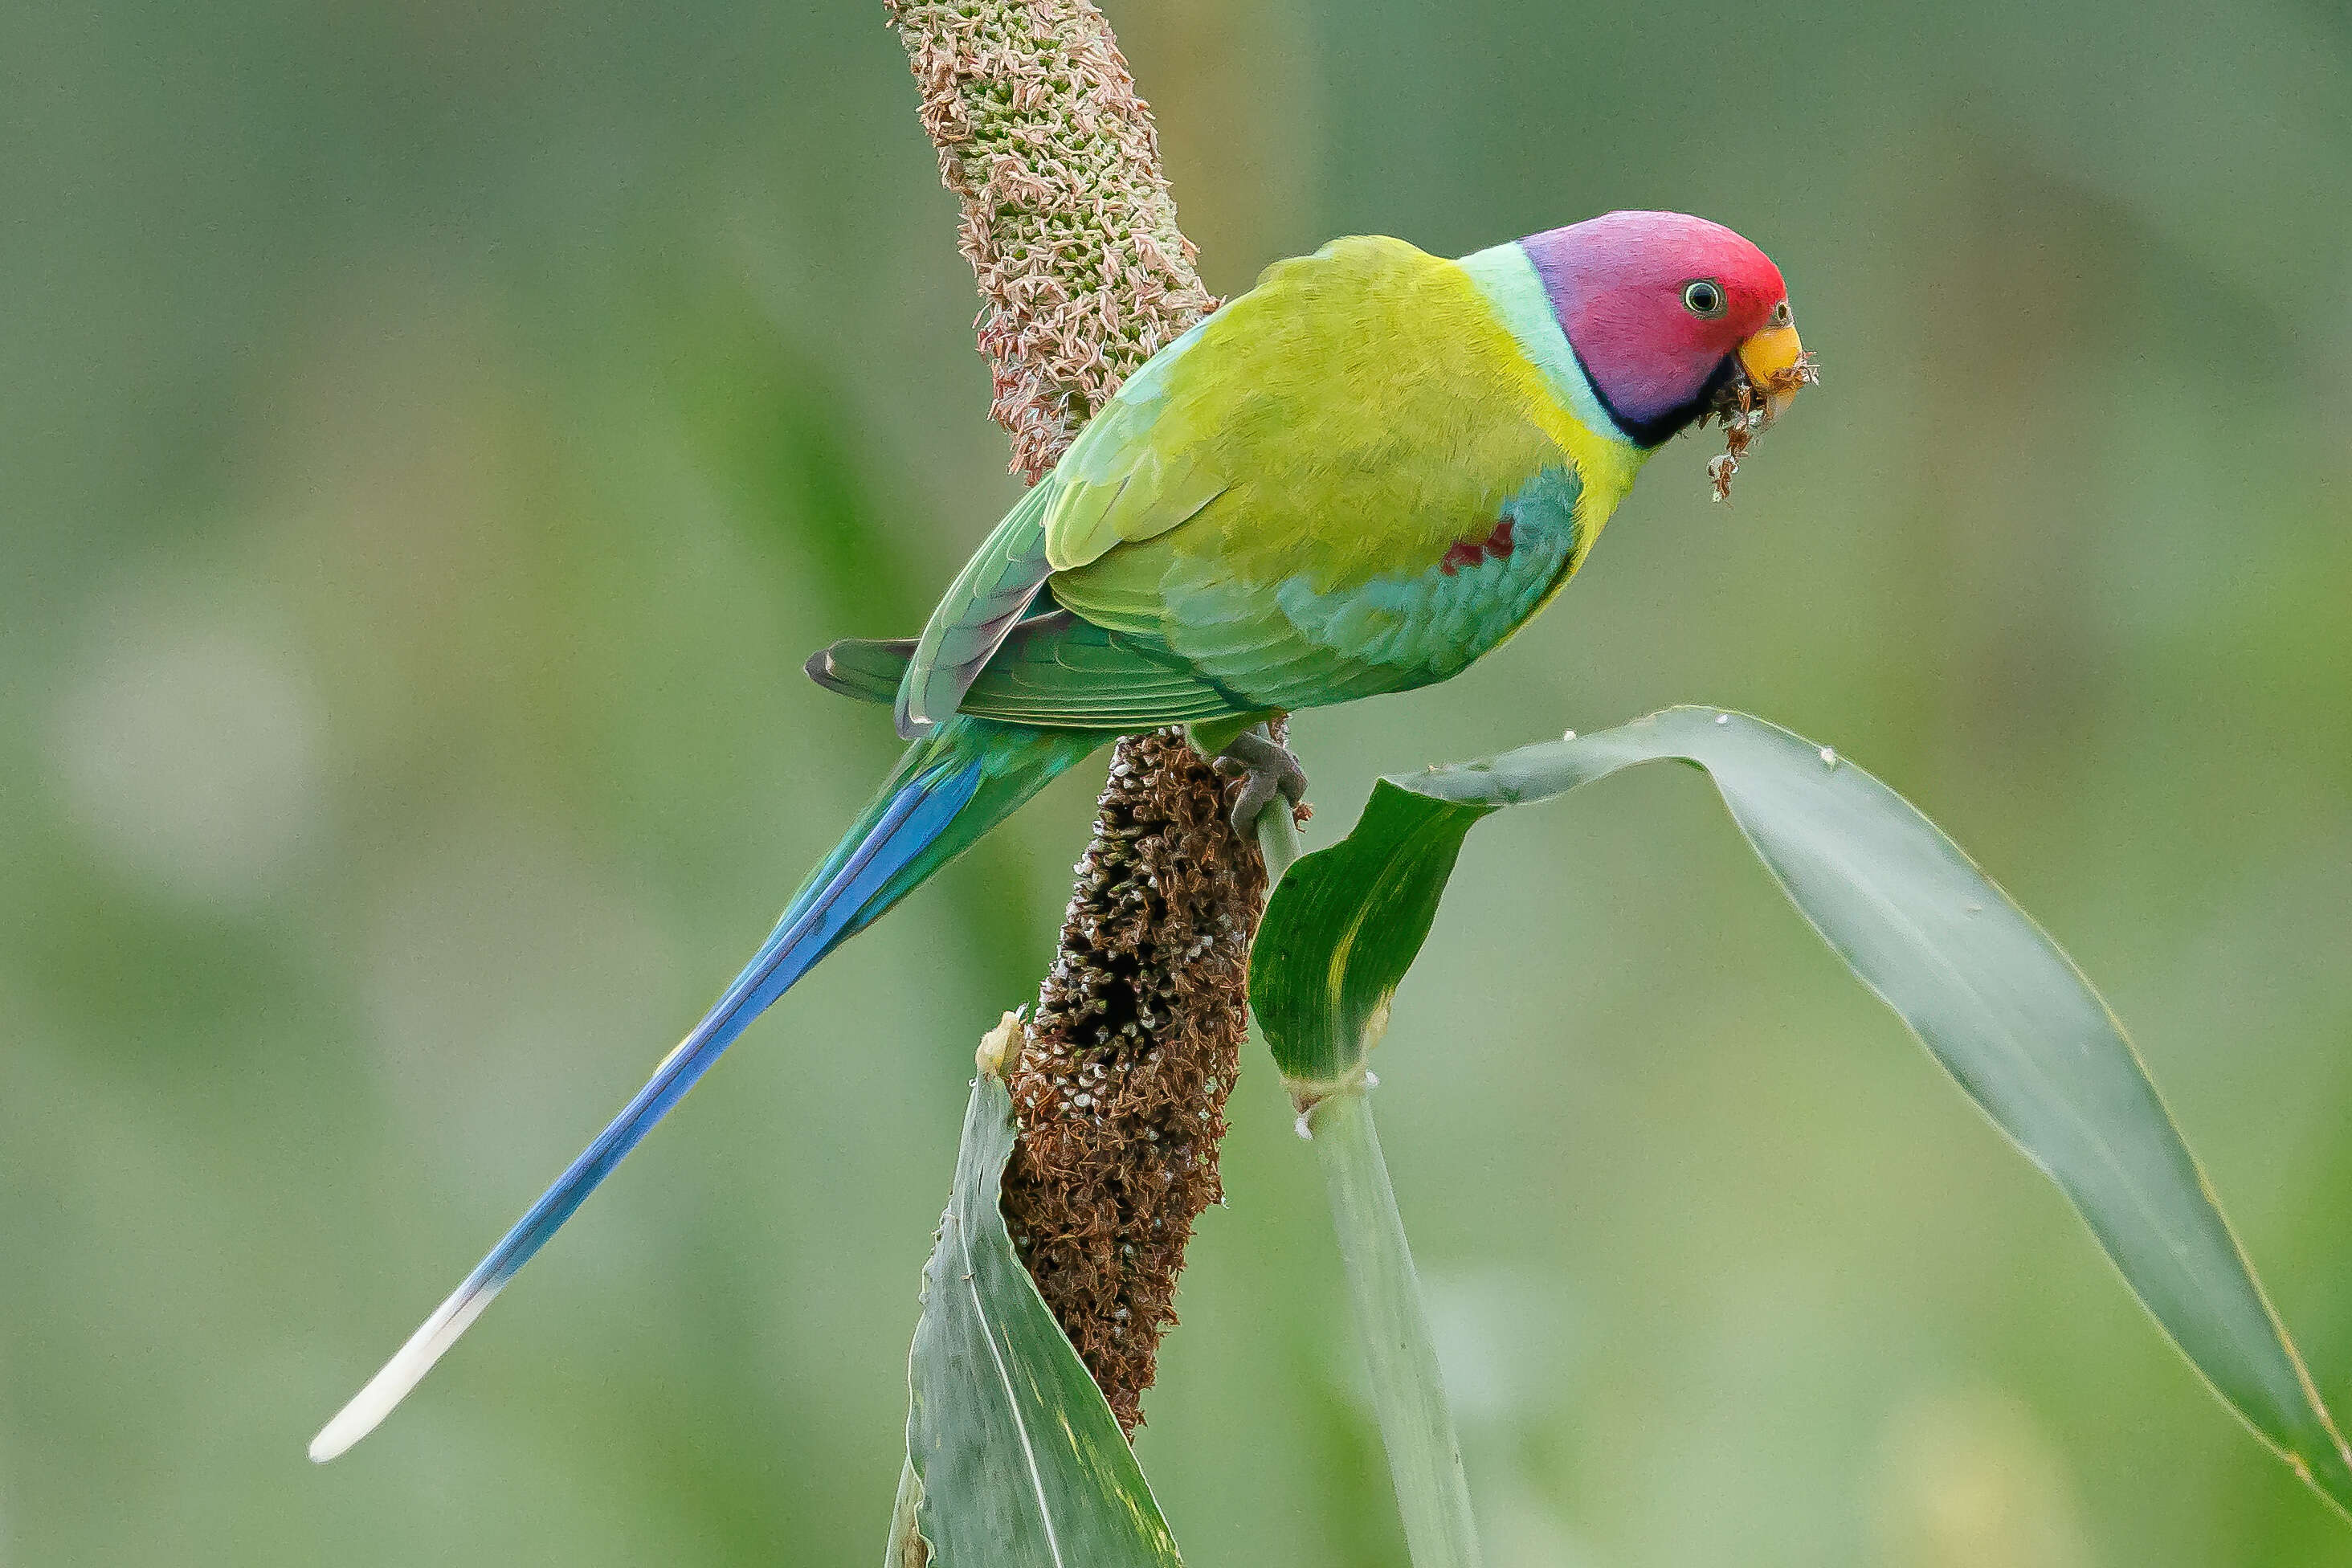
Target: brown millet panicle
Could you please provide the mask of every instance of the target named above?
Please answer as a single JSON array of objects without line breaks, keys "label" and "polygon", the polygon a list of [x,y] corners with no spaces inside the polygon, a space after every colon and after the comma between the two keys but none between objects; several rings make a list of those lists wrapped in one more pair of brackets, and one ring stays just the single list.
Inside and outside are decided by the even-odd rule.
[{"label": "brown millet panicle", "polygon": [[1246,962],[1265,895],[1263,860],[1227,822],[1225,783],[1175,730],[1132,738],[1114,760],[1061,936],[1060,947],[1009,1084],[1023,1130],[1004,1178],[1003,1212],[1024,1262],[1128,1432],[1141,1425],[1140,1394],[1149,1386],[1194,1219],[1223,1194],[1218,1163],[1224,1109],[1246,1033]]},{"label": "brown millet panicle", "polygon": [[[1245,1018],[1245,963],[1265,893],[1262,860],[1226,822],[1228,786],[1175,731],[1120,741],[1063,930],[1061,947],[1009,1077],[1023,1131],[1004,1179],[1003,1212],[1034,1279],[1129,1434],[1138,1426],[1193,1219],[1222,1194],[1216,1154]],[[994,372],[992,415],[1013,436],[1013,471],[1038,479],[1129,374],[1217,306],[1193,270],[1194,248],[1178,230],[1150,119],[1101,14],[1085,0],[884,0],[920,87],[922,124],[939,148],[942,180],[961,200],[960,248],[972,265],[983,302],[977,334]]]}]

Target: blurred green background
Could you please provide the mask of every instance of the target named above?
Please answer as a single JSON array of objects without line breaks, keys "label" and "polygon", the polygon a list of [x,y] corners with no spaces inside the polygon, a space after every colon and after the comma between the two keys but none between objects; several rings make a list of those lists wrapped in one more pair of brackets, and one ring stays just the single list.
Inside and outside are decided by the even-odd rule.
[{"label": "blurred green background", "polygon": [[[887,724],[804,682],[802,657],[837,635],[906,632],[1014,490],[969,331],[975,303],[898,47],[873,3],[30,3],[0,17],[0,1564],[734,1564],[874,1560],[899,1464],[904,1356],[977,1033],[1034,988],[1092,794],[1076,776],[779,1007],[377,1436],[324,1470],[302,1444],[598,1126],[720,986],[894,753]],[[1674,205],[1731,222],[1775,254],[1828,376],[1711,508],[1697,440],[1660,457],[1580,584],[1532,630],[1458,684],[1300,723],[1328,842],[1376,775],[1695,700],[1742,705],[1837,746],[1933,814],[2068,945],[2131,1026],[2330,1396],[2352,1403],[2352,539],[2351,17],[2330,0],[1658,8],[1534,0],[1128,0],[1108,7],[1160,121],[1182,216],[1220,289],[1339,232],[1387,231],[1450,255],[1616,205]],[[2352,1560],[2352,1533],[2238,1428],[2158,1336],[2065,1208],[1781,905],[1695,773],[1653,769],[1481,831],[1381,1056],[1384,1135],[1436,1305],[1496,1565],[2297,1565]],[[1193,1563],[1401,1564],[1314,1165],[1261,1058],[1235,1094],[1226,1209],[1205,1217],[1139,1450]]]}]

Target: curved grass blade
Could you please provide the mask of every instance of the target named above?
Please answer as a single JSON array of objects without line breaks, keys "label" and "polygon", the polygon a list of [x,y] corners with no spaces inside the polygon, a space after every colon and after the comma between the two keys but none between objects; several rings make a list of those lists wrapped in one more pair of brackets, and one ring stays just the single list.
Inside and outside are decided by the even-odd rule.
[{"label": "curved grass blade", "polygon": [[1996,1125],[2062,1189],[2149,1312],[2224,1402],[2336,1510],[2352,1518],[2352,1459],[2206,1181],[2116,1019],[2057,945],[1927,818],[1870,774],[1786,731],[1744,715],[1677,707],[1613,730],[1380,782],[1360,822],[1341,845],[1302,858],[1275,891],[1252,961],[1252,1005],[1296,1094],[1345,1079],[1378,1038],[1390,999],[1424,940],[1461,842],[1475,821],[1506,805],[1542,801],[1640,763],[1680,760],[1707,772],[1742,832],[1799,910],[1860,979],[1891,1006]]},{"label": "curved grass blade", "polygon": [[[902,1505],[918,1498],[915,1516],[936,1568],[1181,1568],[1177,1547],[1109,1408],[1017,1258],[999,1207],[1000,1182],[1016,1134],[1010,1093],[993,1072],[982,1071],[969,1102],[950,1201],[925,1275],[924,1307],[909,1358],[908,1456],[917,1487],[902,1481]],[[921,1560],[894,1538],[892,1563]]]}]

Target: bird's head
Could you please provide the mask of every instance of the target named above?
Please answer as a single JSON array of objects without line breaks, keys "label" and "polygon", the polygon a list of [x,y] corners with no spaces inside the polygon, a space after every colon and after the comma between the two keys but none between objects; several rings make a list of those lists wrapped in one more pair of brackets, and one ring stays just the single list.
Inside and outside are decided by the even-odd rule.
[{"label": "bird's head", "polygon": [[1559,323],[1611,416],[1631,440],[1645,447],[1656,447],[1702,417],[1739,405],[1742,391],[1767,421],[1811,377],[1780,270],[1759,247],[1727,227],[1684,214],[1622,210],[1528,237],[1520,242],[1537,269]]}]

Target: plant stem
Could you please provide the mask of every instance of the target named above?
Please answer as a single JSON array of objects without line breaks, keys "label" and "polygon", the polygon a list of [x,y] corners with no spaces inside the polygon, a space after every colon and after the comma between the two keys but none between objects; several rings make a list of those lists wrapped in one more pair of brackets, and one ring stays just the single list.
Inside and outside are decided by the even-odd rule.
[{"label": "plant stem", "polygon": [[1313,1144],[1324,1172],[1337,1232],[1411,1559],[1415,1568],[1475,1568],[1481,1562],[1458,1439],[1444,1395],[1433,1338],[1373,1121],[1365,1081],[1353,1081],[1317,1103],[1306,1115]]},{"label": "plant stem", "polygon": [[[1444,1394],[1433,1334],[1369,1103],[1370,1074],[1359,1073],[1313,1103],[1302,1118],[1326,1177],[1335,1226],[1411,1559],[1415,1568],[1476,1568],[1481,1561],[1458,1438]],[[1298,833],[1288,804],[1277,798],[1258,816],[1255,828],[1272,887],[1300,852]]]},{"label": "plant stem", "polygon": [[1273,889],[1299,854],[1299,839],[1294,815],[1287,802],[1278,797],[1258,815],[1255,825],[1255,835],[1265,868],[1269,898]]}]

